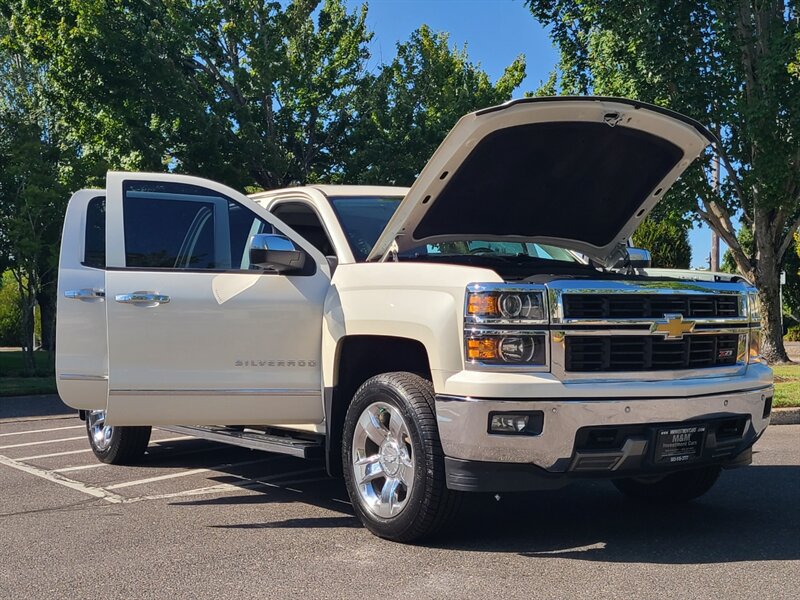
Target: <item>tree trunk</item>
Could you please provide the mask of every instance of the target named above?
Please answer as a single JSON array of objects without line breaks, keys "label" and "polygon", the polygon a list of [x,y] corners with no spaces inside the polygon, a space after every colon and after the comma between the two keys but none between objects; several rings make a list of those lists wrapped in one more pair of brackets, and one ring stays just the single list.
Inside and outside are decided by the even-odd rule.
[{"label": "tree trunk", "polygon": [[758,292],[760,306],[762,330],[761,335],[761,353],[769,363],[780,363],[789,361],[783,342],[783,333],[781,320],[782,308],[780,300],[779,266],[775,260],[759,260],[755,273],[755,282]]},{"label": "tree trunk", "polygon": [[35,301],[35,297],[26,286],[21,283],[21,279],[18,279],[18,286],[20,297],[21,320],[20,327],[21,338],[20,341],[23,353],[23,368],[26,375],[33,375],[35,371],[34,339],[35,321],[33,312]]},{"label": "tree trunk", "polygon": [[56,296],[54,286],[46,286],[38,293],[36,298],[40,308],[41,326],[41,335],[42,347],[48,354],[49,360],[52,364],[54,358],[55,344]]}]

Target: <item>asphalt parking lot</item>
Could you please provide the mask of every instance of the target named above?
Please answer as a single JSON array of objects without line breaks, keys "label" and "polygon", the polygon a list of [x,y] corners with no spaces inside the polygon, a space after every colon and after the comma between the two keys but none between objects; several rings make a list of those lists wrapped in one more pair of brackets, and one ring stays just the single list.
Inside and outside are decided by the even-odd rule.
[{"label": "asphalt parking lot", "polygon": [[89,449],[82,423],[55,401],[23,402],[0,398],[0,598],[419,598],[797,598],[800,581],[800,426],[774,426],[758,444],[753,467],[724,473],[718,485],[701,501],[679,508],[643,508],[627,501],[607,483],[581,483],[557,492],[472,498],[453,530],[423,546],[404,546],[376,539],[354,519],[342,482],[326,478],[321,463],[235,448],[155,430],[144,462],[135,468],[98,464]]}]

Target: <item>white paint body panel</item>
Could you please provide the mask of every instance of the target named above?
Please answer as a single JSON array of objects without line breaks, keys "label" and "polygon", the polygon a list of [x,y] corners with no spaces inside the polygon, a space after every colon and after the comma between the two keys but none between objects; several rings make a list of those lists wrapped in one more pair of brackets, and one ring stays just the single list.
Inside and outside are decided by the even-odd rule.
[{"label": "white paint body panel", "polygon": [[455,265],[383,262],[339,266],[334,275],[333,286],[325,304],[325,323],[322,346],[324,386],[330,387],[336,384],[336,357],[338,345],[346,335],[379,335],[407,338],[421,342],[427,351],[435,390],[442,393],[447,379],[463,369],[463,316],[466,286],[474,281],[501,282],[501,278],[492,270]]},{"label": "white paint body panel", "polygon": [[105,290],[105,271],[81,265],[84,255],[86,215],[87,206],[93,198],[104,195],[104,190],[81,190],[73,195],[69,202],[64,223],[60,254],[57,300],[56,336],[58,341],[56,357],[56,378],[59,395],[65,403],[77,409],[106,408],[108,385],[108,363],[105,300],[101,298],[87,299],[67,299],[64,293],[71,290]]},{"label": "white paint body panel", "polygon": [[[90,286],[105,278],[105,302],[66,301],[69,308],[60,315],[59,374],[97,372],[108,377],[108,382],[59,382],[65,402],[76,408],[108,408],[108,424],[317,424],[323,421],[320,360],[322,308],[331,283],[327,261],[316,250],[257,203],[224,186],[198,178],[159,174],[110,173],[107,182],[106,271],[81,268],[82,246],[70,237],[82,237],[85,202],[75,200],[68,212],[61,275],[62,287]],[[126,269],[122,203],[122,182],[127,180],[164,181],[200,186],[231,198],[294,239],[316,264],[316,272],[308,277],[243,272]],[[169,295],[171,302],[152,306],[116,303],[115,296],[143,290]],[[103,308],[87,314],[94,304]],[[87,394],[89,384],[98,389]],[[80,198],[96,195],[82,192]]]}]

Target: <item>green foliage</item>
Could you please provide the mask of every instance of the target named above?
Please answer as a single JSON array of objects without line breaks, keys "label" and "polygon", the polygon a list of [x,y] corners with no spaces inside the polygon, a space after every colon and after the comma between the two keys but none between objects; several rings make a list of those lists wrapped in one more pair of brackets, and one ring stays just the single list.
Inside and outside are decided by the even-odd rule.
[{"label": "green foliage", "polygon": [[795,325],[789,329],[784,337],[784,341],[796,342],[800,342],[800,325]]},{"label": "green foliage", "polygon": [[2,274],[0,281],[0,347],[14,347],[19,346],[22,338],[22,333],[20,327],[21,321],[20,300],[16,282],[11,271],[7,271]]},{"label": "green foliage", "polygon": [[174,169],[215,179],[243,188],[254,183],[265,188],[318,179],[333,169],[354,119],[352,97],[361,81],[367,55],[366,6],[350,14],[342,0],[298,0],[285,4],[255,0],[219,0],[147,2],[92,0],[21,0],[10,2],[15,9],[10,20],[17,35],[15,42],[29,54],[42,57],[53,92],[51,97],[74,128],[85,152],[117,168],[147,170]]},{"label": "green foliage", "polygon": [[649,250],[651,254],[653,267],[665,268],[689,269],[691,261],[691,249],[687,228],[680,223],[666,219],[657,219],[651,216],[644,220],[634,233],[632,239],[634,246]]},{"label": "green foliage", "polygon": [[[37,300],[46,312],[44,329],[48,350],[53,348],[54,303],[60,238],[63,216],[70,190],[83,175],[84,159],[75,143],[69,139],[64,122],[48,98],[51,91],[42,66],[32,57],[21,53],[10,21],[4,12],[0,24],[0,266],[10,268],[19,296],[21,334],[16,343],[32,339],[34,328],[33,305]],[[28,343],[25,347],[29,370],[33,370],[32,346]],[[6,9],[8,4],[1,4],[0,10]]]},{"label": "green foliage", "polygon": [[466,50],[450,47],[447,34],[433,32],[425,25],[412,34],[410,40],[397,46],[397,58],[382,67],[377,75],[368,75],[362,88],[358,106],[359,118],[354,128],[351,140],[353,150],[344,161],[343,177],[351,182],[410,185],[435,150],[458,119],[468,112],[507,101],[525,77],[525,60],[519,56],[494,84],[479,66],[469,61]]},{"label": "green foliage", "polygon": [[[161,2],[122,0],[0,0],[0,272],[10,268],[18,289],[23,339],[30,339],[32,306],[39,301],[44,346],[53,349],[58,248],[64,209],[72,189],[103,185],[106,170],[170,171],[195,174],[251,191],[317,181],[409,182],[462,113],[507,100],[524,77],[524,59],[518,58],[495,84],[462,50],[448,47],[447,36],[422,28],[398,48],[398,59],[368,74],[370,32],[366,26],[366,5],[349,11],[346,0],[165,0]],[[35,370],[32,349],[27,349],[27,371]]]},{"label": "green foliage", "polygon": [[[718,192],[713,191],[710,151],[683,176],[664,201],[678,214],[690,213],[708,223],[729,246],[738,271],[760,287],[766,356],[775,360],[786,360],[780,337],[780,305],[778,299],[778,270],[800,221],[800,161],[796,160],[800,132],[800,81],[795,66],[800,50],[800,6],[795,2],[731,2],[727,0],[688,0],[681,2],[642,2],[638,0],[526,0],[534,16],[551,28],[551,35],[560,50],[559,81],[561,92],[630,97],[668,107],[702,121],[720,140],[719,151],[725,172]],[[744,248],[735,237],[734,216],[752,233],[752,248]]]}]

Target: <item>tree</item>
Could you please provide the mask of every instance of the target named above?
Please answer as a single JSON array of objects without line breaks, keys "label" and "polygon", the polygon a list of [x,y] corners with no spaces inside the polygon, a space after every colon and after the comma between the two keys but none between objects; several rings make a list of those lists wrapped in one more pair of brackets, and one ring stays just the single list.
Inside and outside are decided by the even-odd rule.
[{"label": "tree", "polygon": [[17,284],[12,272],[9,270],[0,274],[0,346],[17,346],[22,338],[22,333],[20,329],[22,318]]},{"label": "tree", "polygon": [[468,112],[507,101],[525,77],[525,61],[521,56],[507,67],[501,77],[493,84],[480,66],[469,61],[466,49],[450,48],[447,33],[436,33],[424,25],[413,33],[408,41],[397,45],[397,56],[392,62],[382,66],[376,75],[367,76],[361,92],[357,110],[359,117],[350,140],[352,150],[344,161],[343,175],[349,182],[410,185],[435,150],[459,118]]},{"label": "tree", "polygon": [[351,101],[364,71],[370,37],[365,24],[366,6],[350,14],[343,0],[296,0],[285,5],[265,0],[82,0],[10,0],[6,15],[19,44],[45,65],[53,102],[59,105],[86,155],[95,155],[114,168],[177,171],[200,174],[241,188],[250,185],[267,188],[318,180],[334,168],[355,117]]},{"label": "tree", "polygon": [[687,229],[679,222],[667,219],[658,219],[650,216],[642,222],[631,238],[634,246],[649,250],[651,254],[653,267],[663,268],[689,269],[691,260],[691,247],[689,242]]},{"label": "tree", "polygon": [[[800,78],[791,75],[791,63],[797,59],[800,48],[798,29],[799,10],[796,2],[757,2],[721,0],[694,0],[681,2],[618,0],[526,0],[535,18],[552,27],[552,37],[562,52],[559,68],[561,90],[567,93],[589,93],[632,97],[669,107],[703,121],[720,140],[717,149],[727,173],[718,193],[713,192],[710,174],[711,152],[684,175],[669,202],[691,211],[715,230],[730,248],[738,270],[758,287],[762,318],[762,352],[771,361],[788,361],[781,335],[778,273],[800,223],[800,157],[797,152],[800,135]],[[736,217],[752,232],[754,243],[750,252],[739,243],[734,225]]]},{"label": "tree", "polygon": [[68,151],[59,138],[58,126],[44,98],[42,73],[36,65],[18,53],[8,34],[4,20],[0,26],[0,264],[8,266],[16,285],[20,320],[20,337],[17,341],[25,351],[24,367],[31,373],[35,366],[33,361],[34,305],[39,302],[42,315],[42,332],[46,349],[52,351],[54,346],[55,292],[61,224],[68,195],[61,176],[65,166],[64,159]]}]

